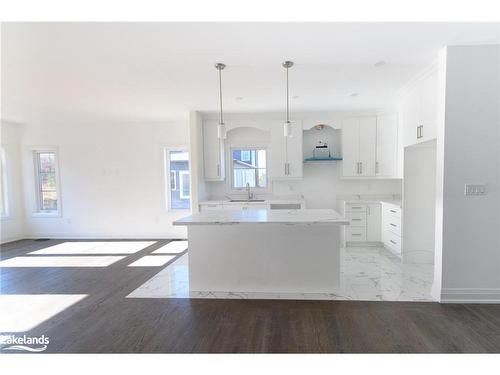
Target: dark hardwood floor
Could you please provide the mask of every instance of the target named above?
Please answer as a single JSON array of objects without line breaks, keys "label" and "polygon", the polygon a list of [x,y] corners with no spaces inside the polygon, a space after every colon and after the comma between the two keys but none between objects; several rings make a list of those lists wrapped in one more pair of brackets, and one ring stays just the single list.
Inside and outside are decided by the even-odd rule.
[{"label": "dark hardwood floor", "polygon": [[[272,353],[397,353],[500,352],[500,305],[418,303],[412,302],[294,301],[270,300],[154,299],[124,298],[164,267],[126,267],[133,261],[161,246],[167,241],[159,241],[153,245],[107,267],[99,268],[1,268],[1,294],[89,294],[84,299],[25,333],[29,335],[45,335],[51,337],[47,352],[82,353],[242,353],[264,352]],[[1,258],[7,259],[62,242],[54,240],[38,242],[29,239],[2,245]]]}]

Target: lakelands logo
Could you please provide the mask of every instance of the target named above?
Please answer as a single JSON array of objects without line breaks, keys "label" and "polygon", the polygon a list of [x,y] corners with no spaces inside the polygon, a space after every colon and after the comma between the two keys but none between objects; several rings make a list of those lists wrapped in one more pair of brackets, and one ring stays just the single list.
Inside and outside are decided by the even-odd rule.
[{"label": "lakelands logo", "polygon": [[50,341],[49,337],[44,335],[39,336],[35,337],[23,335],[24,336],[6,335],[0,337],[0,345],[2,345],[2,351],[17,351],[40,352],[45,351]]}]

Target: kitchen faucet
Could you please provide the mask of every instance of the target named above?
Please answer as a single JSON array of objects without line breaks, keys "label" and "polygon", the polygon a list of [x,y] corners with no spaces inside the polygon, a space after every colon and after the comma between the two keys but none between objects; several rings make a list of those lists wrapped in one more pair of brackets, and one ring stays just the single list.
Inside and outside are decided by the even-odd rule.
[{"label": "kitchen faucet", "polygon": [[251,193],[250,189],[250,185],[248,181],[246,184],[246,189],[248,196],[248,200],[254,199],[253,198],[253,193]]}]

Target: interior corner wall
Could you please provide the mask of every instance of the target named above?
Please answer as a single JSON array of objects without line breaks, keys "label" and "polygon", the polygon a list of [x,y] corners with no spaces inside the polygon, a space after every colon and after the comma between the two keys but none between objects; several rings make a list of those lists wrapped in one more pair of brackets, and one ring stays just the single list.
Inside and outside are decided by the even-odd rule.
[{"label": "interior corner wall", "polygon": [[[481,46],[459,46],[447,47],[446,67],[445,127],[444,131],[443,186],[442,279],[441,302],[500,302],[500,243],[499,230],[500,226],[499,179],[499,133],[500,45],[483,45]],[[483,196],[464,196],[464,184],[487,184],[487,194]]]},{"label": "interior corner wall", "polygon": [[[170,212],[167,208],[164,147],[189,147],[189,130],[188,121],[162,123],[158,122],[131,123],[86,121],[82,119],[70,121],[54,120],[30,124],[25,127],[21,150],[23,175],[25,210],[25,233],[28,238],[46,237],[57,238],[186,238],[186,228],[172,226],[172,221],[190,213],[186,211]],[[62,213],[61,217],[33,217],[35,207],[34,178],[32,148],[54,145],[58,151],[60,183],[59,189]]]},{"label": "interior corner wall", "polygon": [[21,177],[21,155],[20,148],[23,129],[24,125],[8,122],[2,120],[0,133],[1,145],[5,153],[5,177],[7,216],[1,219],[0,225],[1,229],[0,234],[0,242],[3,243],[14,241],[23,238],[25,234],[24,221],[23,192]]}]

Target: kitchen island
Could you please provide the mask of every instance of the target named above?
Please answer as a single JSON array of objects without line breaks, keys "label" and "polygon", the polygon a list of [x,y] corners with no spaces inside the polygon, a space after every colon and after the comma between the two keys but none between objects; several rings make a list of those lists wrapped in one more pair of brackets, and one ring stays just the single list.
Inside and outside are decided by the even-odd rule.
[{"label": "kitchen island", "polygon": [[272,210],[259,209],[257,210],[225,211],[209,211],[197,213],[175,221],[173,225],[184,225],[188,227],[189,283],[191,296],[201,296],[205,293],[221,292],[230,293],[255,293],[257,299],[260,293],[334,293],[339,284],[340,272],[340,227],[350,222],[334,210],[326,209]]}]

